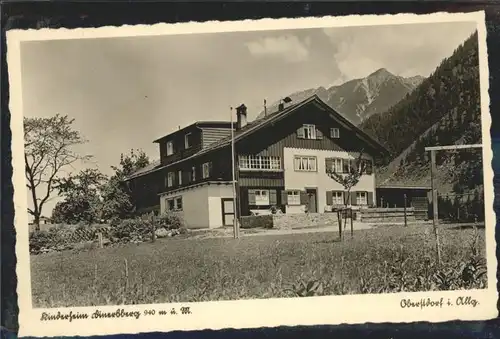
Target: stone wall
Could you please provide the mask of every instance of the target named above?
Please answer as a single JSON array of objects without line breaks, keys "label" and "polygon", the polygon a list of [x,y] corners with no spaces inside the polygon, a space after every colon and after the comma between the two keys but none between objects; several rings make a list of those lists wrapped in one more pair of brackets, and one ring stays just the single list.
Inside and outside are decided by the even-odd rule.
[{"label": "stone wall", "polygon": [[359,211],[359,221],[369,223],[392,222],[404,222],[405,214],[407,222],[415,222],[416,220],[414,210],[413,208],[406,208],[406,212],[404,208],[372,208],[368,209],[364,209]]},{"label": "stone wall", "polygon": [[302,228],[307,227],[315,226],[332,225],[337,223],[337,213],[299,213],[295,214],[279,214],[271,215],[249,216],[241,217],[241,228],[263,228],[286,229]]}]

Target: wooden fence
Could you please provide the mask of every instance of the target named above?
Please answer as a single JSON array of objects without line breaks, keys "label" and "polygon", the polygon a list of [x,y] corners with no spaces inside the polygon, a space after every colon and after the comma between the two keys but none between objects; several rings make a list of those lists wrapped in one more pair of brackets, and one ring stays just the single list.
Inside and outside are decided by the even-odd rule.
[{"label": "wooden fence", "polygon": [[417,220],[415,214],[415,210],[413,207],[403,208],[373,208],[363,209],[359,211],[359,219],[361,222],[372,223],[385,223],[390,222],[403,223],[414,222]]}]

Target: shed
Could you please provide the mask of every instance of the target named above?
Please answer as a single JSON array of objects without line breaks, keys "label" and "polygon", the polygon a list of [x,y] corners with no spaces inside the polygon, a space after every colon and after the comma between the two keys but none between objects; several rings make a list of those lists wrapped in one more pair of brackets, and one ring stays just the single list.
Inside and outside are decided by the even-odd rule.
[{"label": "shed", "polygon": [[405,195],[406,197],[406,207],[414,207],[416,218],[420,220],[427,220],[429,217],[430,206],[432,197],[432,190],[430,186],[405,185],[397,184],[399,185],[389,184],[381,184],[376,186],[377,207],[383,207],[400,208],[405,207]]}]

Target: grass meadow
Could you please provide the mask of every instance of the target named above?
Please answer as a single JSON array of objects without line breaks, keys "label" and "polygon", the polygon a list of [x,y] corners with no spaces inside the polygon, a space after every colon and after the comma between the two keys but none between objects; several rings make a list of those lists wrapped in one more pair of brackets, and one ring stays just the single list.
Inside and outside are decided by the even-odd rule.
[{"label": "grass meadow", "polygon": [[353,239],[348,233],[344,241],[339,241],[337,232],[248,236],[237,240],[229,238],[187,239],[164,238],[152,243],[133,244],[83,251],[69,251],[31,256],[33,307],[58,307],[205,301],[241,299],[398,292],[482,288],[486,287],[484,252],[485,248],[484,229],[443,227],[440,233],[442,244],[442,265],[436,264],[434,239],[431,226],[387,227],[355,231]]}]

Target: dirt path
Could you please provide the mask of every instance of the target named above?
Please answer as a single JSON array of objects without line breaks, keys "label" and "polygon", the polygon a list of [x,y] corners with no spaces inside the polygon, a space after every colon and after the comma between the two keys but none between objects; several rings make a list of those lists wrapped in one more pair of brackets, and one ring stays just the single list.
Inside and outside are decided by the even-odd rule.
[{"label": "dirt path", "polygon": [[[243,237],[255,236],[272,235],[304,234],[310,233],[333,232],[338,232],[338,225],[329,225],[315,226],[292,229],[265,229],[261,228],[249,229],[241,229],[239,234]],[[233,228],[220,228],[222,229],[200,230],[192,231],[191,235],[186,239],[214,238],[229,237],[233,237]],[[355,222],[352,229],[356,230],[371,229],[371,225],[364,223],[359,223]],[[345,228],[345,232],[350,233],[350,224]]]}]

